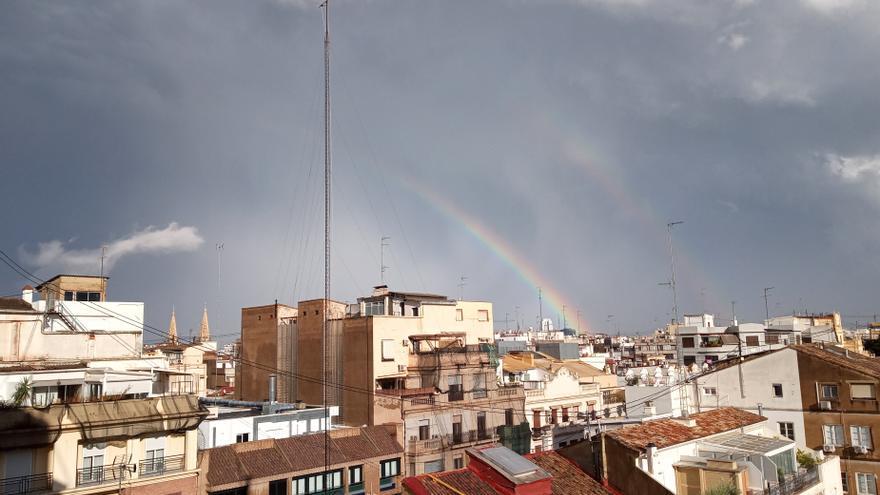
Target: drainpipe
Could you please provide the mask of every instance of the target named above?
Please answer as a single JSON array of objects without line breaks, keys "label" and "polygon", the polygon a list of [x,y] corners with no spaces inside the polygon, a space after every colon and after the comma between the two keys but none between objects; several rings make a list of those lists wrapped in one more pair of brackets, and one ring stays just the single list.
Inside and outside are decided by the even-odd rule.
[{"label": "drainpipe", "polygon": [[647,469],[650,474],[654,475],[654,458],[657,449],[655,443],[648,443],[646,447]]}]

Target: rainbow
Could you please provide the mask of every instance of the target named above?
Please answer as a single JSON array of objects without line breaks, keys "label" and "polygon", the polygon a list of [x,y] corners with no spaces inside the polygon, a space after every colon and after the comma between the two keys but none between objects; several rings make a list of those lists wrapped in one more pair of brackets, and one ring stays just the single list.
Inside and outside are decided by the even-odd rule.
[{"label": "rainbow", "polygon": [[[570,303],[560,290],[523,256],[506,240],[477,219],[460,208],[452,202],[410,179],[402,179],[403,184],[421,199],[430,206],[453,222],[462,225],[471,236],[489,249],[497,257],[503,261],[517,274],[520,279],[535,290],[541,288],[543,300],[547,307],[545,311],[545,318],[552,318],[557,315],[563,314],[563,307],[573,310],[576,306]],[[582,316],[581,321],[582,328],[591,329],[589,321]]]},{"label": "rainbow", "polygon": [[[563,137],[561,142],[562,158],[564,162],[575,166],[586,174],[605,191],[624,212],[641,223],[646,232],[650,232],[665,248],[667,240],[666,220],[659,218],[649,206],[637,200],[637,195],[631,193],[618,176],[602,164],[608,161],[594,159],[595,154],[584,141],[564,132],[557,128],[555,134]],[[699,310],[708,310],[708,307],[721,308],[726,306],[719,303],[718,296],[722,295],[705,271],[686,250],[686,246],[680,243],[675,246],[678,277],[687,279],[692,285],[709,291],[707,307]],[[679,303],[679,316],[683,315],[687,310]]]}]

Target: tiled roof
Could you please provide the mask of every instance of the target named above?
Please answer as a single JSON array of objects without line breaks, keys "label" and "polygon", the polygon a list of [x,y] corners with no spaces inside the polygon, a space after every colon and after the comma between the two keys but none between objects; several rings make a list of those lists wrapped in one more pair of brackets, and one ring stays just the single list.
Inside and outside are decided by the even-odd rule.
[{"label": "tiled roof", "polygon": [[789,346],[799,352],[820,359],[834,365],[840,366],[876,378],[880,378],[880,360],[862,355],[854,352],[849,352],[848,356],[841,347],[838,351],[828,349],[817,344],[802,344]]},{"label": "tiled roof", "polygon": [[672,419],[664,419],[648,421],[639,425],[630,426],[607,432],[606,434],[629,448],[642,451],[650,443],[654,443],[658,449],[695,440],[764,421],[764,417],[732,407],[725,407],[691,415],[690,419],[695,421],[696,425],[691,427]]},{"label": "tiled roof", "polygon": [[0,297],[0,310],[25,311],[35,312],[33,306],[19,297]]},{"label": "tiled roof", "polygon": [[[605,488],[575,465],[557,453],[552,451],[530,454],[525,457],[552,475],[552,495],[608,495],[612,493]],[[463,492],[469,495],[496,495],[500,493],[470,469],[465,468],[459,470],[420,475],[403,481],[405,485],[418,487],[417,493],[426,493],[430,495],[458,495]]]},{"label": "tiled roof", "polygon": [[[325,439],[323,432],[280,439],[270,439],[241,443],[204,450],[202,456],[202,465],[207,466],[206,477],[208,486],[217,486],[240,483],[253,479],[277,476],[290,476],[294,473],[323,467]],[[374,457],[402,455],[403,449],[388,429],[380,426],[352,429],[332,430],[329,439],[331,465],[347,464]]]},{"label": "tiled roof", "polygon": [[558,453],[550,451],[526,455],[525,457],[552,475],[552,494],[591,495],[608,495],[612,493],[570,461]]}]

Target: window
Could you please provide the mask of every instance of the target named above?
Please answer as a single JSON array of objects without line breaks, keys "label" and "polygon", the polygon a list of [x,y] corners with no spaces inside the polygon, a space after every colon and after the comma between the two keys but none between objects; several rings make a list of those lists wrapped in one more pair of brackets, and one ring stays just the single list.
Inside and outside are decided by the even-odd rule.
[{"label": "window", "polygon": [[391,339],[381,339],[381,347],[382,361],[385,362],[390,361],[394,361],[394,344],[395,340]]},{"label": "window", "polygon": [[851,386],[851,397],[854,399],[870,399],[872,400],[876,398],[875,394],[874,385],[869,383],[865,383],[859,384],[854,382]]},{"label": "window", "polygon": [[447,377],[449,390],[448,397],[448,401],[460,401],[464,399],[462,384],[462,375],[451,375]]},{"label": "window", "polygon": [[774,383],[773,385],[772,383],[773,396],[777,398],[779,398],[783,397],[783,391],[782,384]]},{"label": "window", "polygon": [[[154,448],[145,451],[145,455],[142,473],[160,473],[165,471],[165,461],[164,448]],[[146,447],[149,449],[150,446]]]},{"label": "window", "polygon": [[337,489],[342,487],[342,470],[330,471],[332,472],[320,473],[300,477],[293,479],[293,495],[299,495],[322,494],[326,491]]},{"label": "window", "polygon": [[424,462],[424,473],[431,473],[440,472],[444,471],[444,463],[442,457],[441,459],[430,461]]},{"label": "window", "polygon": [[746,345],[752,347],[757,347],[759,344],[759,340],[758,336],[752,335],[748,336],[746,336]]},{"label": "window", "polygon": [[365,493],[363,475],[363,466],[353,466],[349,468],[348,476],[349,490],[348,489],[349,495],[361,495]]},{"label": "window", "polygon": [[777,335],[767,335],[766,338],[766,343],[769,344],[778,344],[779,342],[779,336]]},{"label": "window", "polygon": [[384,301],[375,301],[371,302],[364,302],[364,313],[366,316],[375,315],[385,315],[384,306]]},{"label": "window", "polygon": [[533,428],[540,428],[541,426],[541,421],[542,411],[540,410],[534,410],[533,413]]},{"label": "window", "polygon": [[287,479],[281,479],[277,480],[270,481],[269,486],[269,495],[287,495]]},{"label": "window", "polygon": [[849,491],[848,486],[848,480],[847,473],[845,472],[841,472],[841,480],[842,488],[843,492],[847,492]]},{"label": "window", "polygon": [[694,346],[694,338],[692,337],[683,337],[682,340],[682,347],[687,348],[693,348]]},{"label": "window", "polygon": [[459,444],[463,442],[463,438],[462,419],[461,415],[453,415],[452,432],[452,438],[453,444]]},{"label": "window", "polygon": [[426,440],[430,439],[430,424],[428,419],[420,420],[419,425],[419,440]]},{"label": "window", "polygon": [[82,471],[79,477],[78,484],[83,483],[89,483],[102,482],[104,479],[104,444],[83,447]]},{"label": "window", "polygon": [[88,398],[93,400],[96,399],[100,399],[102,395],[102,391],[103,385],[100,383],[91,383],[87,385],[88,389]]},{"label": "window", "polygon": [[462,469],[464,466],[464,461],[463,456],[456,456],[453,460],[454,469]]},{"label": "window", "polygon": [[509,408],[505,410],[505,425],[508,426],[513,426],[514,418],[514,410],[511,408]]},{"label": "window", "polygon": [[551,418],[550,423],[553,424],[557,424],[558,420],[558,409],[556,408],[552,408],[551,411]]},{"label": "window", "polygon": [[456,309],[456,321],[463,321],[463,310],[461,309]]},{"label": "window", "polygon": [[715,387],[704,387],[703,390],[703,395],[712,396],[717,396],[717,388]]},{"label": "window", "polygon": [[241,443],[250,441],[249,440],[249,433],[242,433],[244,434],[240,434],[236,435],[236,443]]},{"label": "window", "polygon": [[[95,302],[100,301],[100,292],[95,292],[78,291],[76,294],[76,301],[84,302],[89,301]],[[65,294],[65,300],[71,300],[67,298],[67,291]]]},{"label": "window", "polygon": [[489,314],[488,310],[479,310],[477,311],[478,321],[483,322],[488,322],[489,320]]},{"label": "window", "polygon": [[64,300],[67,301],[73,301],[74,299],[74,292],[70,291],[65,291],[64,294]]},{"label": "window", "polygon": [[569,408],[567,407],[563,407],[562,410],[562,422],[564,423],[569,421]]},{"label": "window", "polygon": [[380,481],[379,486],[381,491],[393,490],[396,486],[394,477],[400,474],[400,459],[385,460],[380,462]]},{"label": "window", "polygon": [[795,440],[794,426],[792,422],[778,422],[779,431],[780,435],[787,437],[791,440]]},{"label": "window", "polygon": [[853,446],[861,446],[869,449],[873,449],[870,427],[864,426],[850,426],[851,441]]},{"label": "window", "polygon": [[488,438],[486,426],[486,412],[477,412],[477,433],[478,439],[484,439]]},{"label": "window", "polygon": [[474,399],[478,399],[487,397],[486,384],[486,375],[481,373],[473,375],[473,384],[472,395]]},{"label": "window", "polygon": [[823,432],[824,444],[840,447],[844,445],[843,428],[841,425],[823,425]]},{"label": "window", "polygon": [[877,495],[876,479],[874,474],[866,473],[856,473],[857,489],[857,495]]},{"label": "window", "polygon": [[684,365],[686,366],[690,366],[694,364],[696,360],[695,356],[684,356],[683,361]]},{"label": "window", "polygon": [[839,396],[839,390],[837,384],[821,384],[821,395],[822,399],[829,400],[837,400]]}]

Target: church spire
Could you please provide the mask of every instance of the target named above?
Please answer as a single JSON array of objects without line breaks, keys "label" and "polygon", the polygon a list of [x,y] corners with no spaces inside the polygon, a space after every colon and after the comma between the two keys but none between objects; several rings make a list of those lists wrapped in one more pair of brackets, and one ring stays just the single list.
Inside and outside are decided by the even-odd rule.
[{"label": "church spire", "polygon": [[210,332],[208,320],[207,306],[205,304],[202,317],[200,326],[199,341],[204,342],[210,341]]},{"label": "church spire", "polygon": [[175,311],[173,306],[168,332],[168,340],[171,342],[175,342],[178,340],[177,331]]}]

